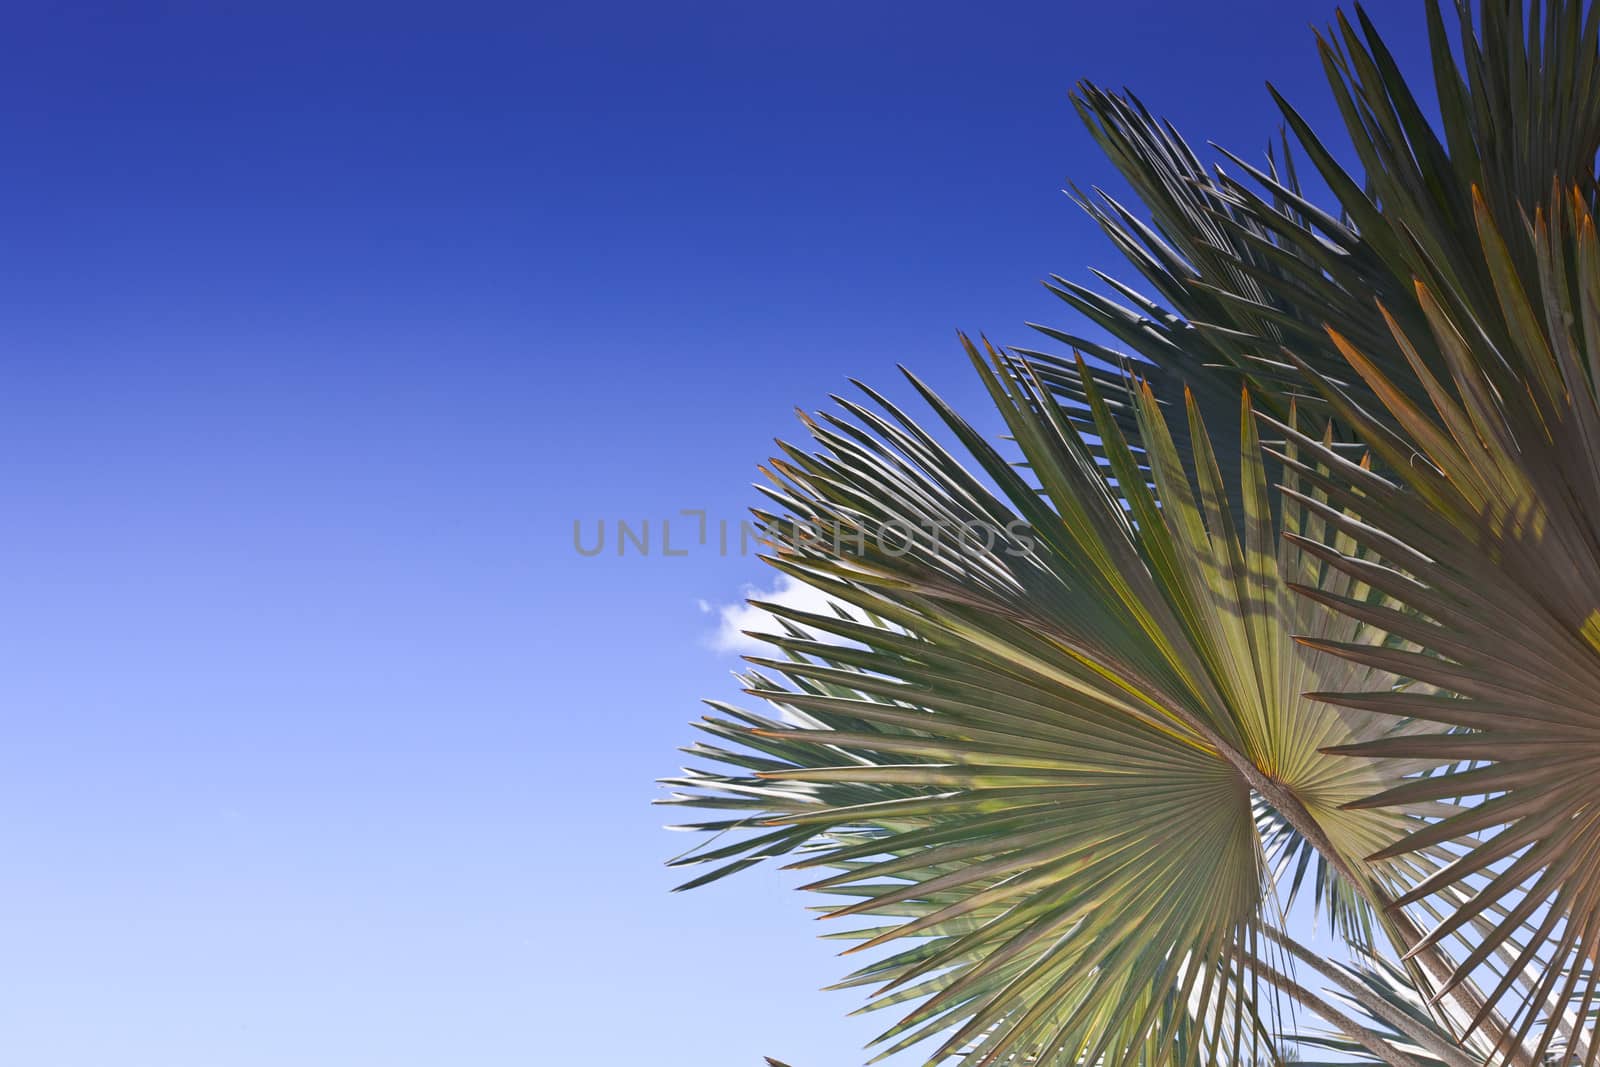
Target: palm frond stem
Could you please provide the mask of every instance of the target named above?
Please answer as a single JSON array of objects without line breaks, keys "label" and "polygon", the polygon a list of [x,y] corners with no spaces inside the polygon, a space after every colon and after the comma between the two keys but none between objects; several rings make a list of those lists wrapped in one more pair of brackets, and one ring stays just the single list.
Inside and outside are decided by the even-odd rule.
[{"label": "palm frond stem", "polygon": [[1413,1021],[1339,967],[1330,965],[1326,958],[1289,936],[1286,932],[1269,924],[1263,927],[1264,936],[1296,959],[1336,986],[1379,1020],[1391,1026],[1433,1054],[1450,1067],[1481,1067],[1480,1062],[1464,1053],[1459,1045],[1440,1039],[1439,1035],[1425,1028],[1414,1025]]}]

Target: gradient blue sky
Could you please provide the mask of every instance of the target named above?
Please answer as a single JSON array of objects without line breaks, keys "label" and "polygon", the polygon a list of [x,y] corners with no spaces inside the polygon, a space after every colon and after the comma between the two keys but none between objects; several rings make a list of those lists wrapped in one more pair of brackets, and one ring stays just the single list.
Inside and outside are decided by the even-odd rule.
[{"label": "gradient blue sky", "polygon": [[[3,18],[0,458],[5,503],[0,531],[0,1063],[38,1067],[397,1067],[546,1064],[753,1067],[764,1052],[804,1067],[856,1064],[874,1020],[845,1020],[852,995],[814,992],[842,972],[782,877],[764,870],[681,897],[659,861],[687,842],[661,831],[651,780],[674,769],[699,697],[734,695],[712,612],[769,580],[753,558],[578,557],[573,520],[656,520],[694,506],[736,522],[771,438],[852,374],[892,386],[901,360],[968,405],[977,401],[952,342],[957,326],[1022,343],[1025,320],[1066,318],[1037,280],[1116,258],[1059,187],[1111,178],[1067,103],[1076,78],[1131,85],[1189,134],[1256,155],[1277,123],[1261,82],[1271,77],[1324,128],[1335,122],[1306,26],[1331,16],[1331,1],[598,5],[131,3],[10,5]],[[1419,70],[1420,4],[1378,4],[1395,49]]]}]

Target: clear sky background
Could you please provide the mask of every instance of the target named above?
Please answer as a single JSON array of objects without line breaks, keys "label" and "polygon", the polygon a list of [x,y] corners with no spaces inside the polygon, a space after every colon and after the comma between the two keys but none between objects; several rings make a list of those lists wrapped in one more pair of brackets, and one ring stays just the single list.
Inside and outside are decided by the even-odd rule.
[{"label": "clear sky background", "polygon": [[[752,557],[659,554],[659,521],[686,507],[737,523],[771,438],[855,374],[905,396],[892,368],[903,360],[970,409],[978,399],[952,339],[957,327],[1035,344],[1023,321],[1069,318],[1038,280],[1119,265],[1108,244],[1059,190],[1065,179],[1116,184],[1066,101],[1076,78],[1131,85],[1190,136],[1258,156],[1277,119],[1261,84],[1270,77],[1325,131],[1336,125],[1307,24],[1331,18],[1331,1],[491,5],[37,2],[6,7],[0,83],[0,471],[0,1066],[38,1067],[441,1067],[563,1064],[753,1067],[768,1053],[802,1067],[856,1064],[877,1020],[844,1018],[856,998],[814,990],[843,974],[784,878],[766,869],[678,897],[660,861],[688,842],[662,831],[652,779],[674,771],[700,696],[734,697],[718,611],[772,580]],[[650,557],[576,554],[572,524],[651,520],[657,544]],[[1393,46],[1421,77],[1421,3],[1374,4]]]}]

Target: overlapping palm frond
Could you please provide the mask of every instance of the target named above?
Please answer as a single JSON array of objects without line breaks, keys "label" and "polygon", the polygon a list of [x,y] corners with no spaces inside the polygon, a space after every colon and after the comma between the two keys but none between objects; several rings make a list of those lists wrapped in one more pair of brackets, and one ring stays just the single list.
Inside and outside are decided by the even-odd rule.
[{"label": "overlapping palm frond", "polygon": [[[1388,48],[1360,5],[1317,40],[1322,62],[1362,168],[1347,170],[1288,100],[1274,93],[1292,137],[1259,168],[1225,151],[1229,166],[1207,167],[1173,126],[1156,118],[1136,97],[1081,83],[1074,99],[1083,121],[1149,212],[1149,221],[1102,191],[1073,192],[1151,289],[1149,293],[1097,271],[1113,296],[1056,276],[1050,289],[1125,348],[1108,347],[1076,330],[1036,326],[1046,334],[1115,364],[1130,357],[1153,364],[1148,374],[1159,396],[1170,402],[1189,385],[1209,418],[1226,410],[1239,381],[1247,382],[1259,406],[1281,419],[1305,383],[1282,355],[1283,347],[1360,399],[1372,400],[1322,329],[1331,321],[1406,395],[1426,399],[1409,360],[1371,310],[1381,300],[1414,341],[1418,358],[1435,373],[1443,373],[1444,356],[1433,344],[1411,282],[1420,277],[1444,300],[1466,308],[1493,306],[1496,281],[1475,254],[1473,188],[1479,188],[1521,271],[1535,270],[1533,249],[1521,232],[1521,217],[1547,196],[1552,180],[1592,197],[1600,135],[1600,14],[1579,0],[1525,5],[1517,0],[1484,3],[1478,27],[1464,1],[1448,19],[1437,0],[1428,0],[1428,26],[1442,134],[1435,130]],[[1293,160],[1296,146],[1335,196],[1338,211],[1320,209],[1303,188]],[[1059,356],[1029,352],[1048,380],[1070,399],[1079,391]]]},{"label": "overlapping palm frond", "polygon": [[[1599,1055],[1588,1019],[1598,1002],[1593,966],[1600,949],[1600,467],[1600,248],[1588,199],[1581,190],[1557,191],[1554,210],[1536,209],[1526,227],[1538,269],[1522,275],[1484,200],[1477,204],[1478,256],[1498,282],[1494,305],[1469,311],[1447,306],[1418,282],[1433,341],[1448,359],[1448,374],[1436,379],[1412,359],[1431,400],[1417,405],[1337,332],[1330,334],[1386,411],[1381,421],[1325,378],[1318,384],[1382,461],[1380,473],[1321,454],[1333,477],[1318,479],[1333,502],[1357,516],[1328,518],[1374,557],[1363,561],[1303,542],[1332,567],[1383,592],[1398,605],[1383,608],[1310,587],[1306,595],[1407,642],[1408,649],[1311,640],[1315,648],[1437,686],[1439,695],[1364,690],[1328,692],[1330,702],[1432,724],[1430,732],[1341,747],[1352,757],[1422,761],[1437,769],[1364,800],[1363,806],[1465,797],[1466,809],[1414,831],[1378,855],[1445,847],[1455,860],[1402,896],[1401,905],[1434,902],[1440,916],[1426,943],[1457,935],[1489,920],[1455,971],[1459,980],[1502,957],[1490,999],[1510,1004],[1509,1048],[1531,1043],[1535,1061],[1558,1044],[1591,1065]],[[1391,320],[1396,342],[1412,357],[1411,335]]]},{"label": "overlapping palm frond", "polygon": [[[1192,485],[1151,392],[1134,391],[1149,467],[1142,467],[1091,382],[1085,390],[1110,467],[1105,468],[1025,362],[968,349],[1037,482],[1031,484],[931,390],[919,389],[991,481],[983,482],[898,409],[871,393],[877,409],[841,400],[845,414],[806,421],[821,452],[786,447],[769,494],[784,510],[761,518],[784,549],[773,563],[846,605],[834,617],[769,606],[791,628],[770,640],[788,658],[756,658],[746,689],[780,710],[766,717],[724,706],[701,725],[723,744],[693,751],[735,769],[687,771],[674,802],[727,809],[732,817],[697,829],[760,831],[683,858],[720,865],[709,877],[777,853],[799,852],[795,866],[833,871],[810,888],[855,900],[823,909],[829,917],[874,916],[875,926],[845,934],[862,948],[899,947],[845,982],[878,985],[877,1005],[921,1002],[883,1038],[890,1051],[945,1034],[931,1061],[966,1051],[972,1063],[1217,1061],[1266,1050],[1251,996],[1262,956],[1264,854],[1251,803],[1254,794],[1356,887],[1329,889],[1326,903],[1356,930],[1373,875],[1350,864],[1396,837],[1425,811],[1355,812],[1344,805],[1383,787],[1372,767],[1322,754],[1323,747],[1374,738],[1390,730],[1380,718],[1306,702],[1305,689],[1393,684],[1388,675],[1298,648],[1289,637],[1297,626],[1359,643],[1367,629],[1294,598],[1290,582],[1343,580],[1297,546],[1278,540],[1252,418],[1241,418],[1244,525],[1235,524],[1197,408],[1189,405]],[[1283,865],[1302,862],[1280,828],[1270,841]],[[1302,529],[1298,506],[1285,519]]]},{"label": "overlapping palm frond", "polygon": [[[1116,94],[1087,82],[1080,84],[1073,100],[1082,120],[1151,215],[1148,222],[1104,190],[1072,190],[1075,200],[1098,224],[1150,288],[1148,294],[1107,272],[1094,271],[1113,296],[1054,275],[1048,289],[1125,348],[1107,346],[1079,331],[1032,323],[1041,333],[1116,366],[1132,357],[1151,366],[1140,370],[1163,401],[1176,402],[1187,385],[1209,416],[1230,408],[1241,384],[1247,383],[1259,402],[1282,416],[1297,389],[1292,370],[1275,355],[1283,344],[1307,345],[1331,372],[1338,357],[1322,337],[1320,324],[1331,309],[1355,310],[1376,286],[1393,286],[1392,276],[1350,226],[1314,207],[1302,193],[1287,138],[1282,141],[1283,167],[1273,153],[1264,172],[1239,164],[1266,183],[1265,197],[1218,167],[1208,168],[1174,126],[1154,116],[1132,93]],[[1070,399],[1076,392],[1069,359],[1043,351],[1026,351],[1046,381]]]}]

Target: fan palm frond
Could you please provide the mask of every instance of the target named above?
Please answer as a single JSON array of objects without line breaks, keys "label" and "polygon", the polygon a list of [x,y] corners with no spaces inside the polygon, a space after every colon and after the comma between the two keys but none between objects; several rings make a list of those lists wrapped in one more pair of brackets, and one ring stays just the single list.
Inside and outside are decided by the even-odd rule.
[{"label": "fan palm frond", "polygon": [[[1435,769],[1362,801],[1364,807],[1457,797],[1473,801],[1465,810],[1416,830],[1378,853],[1380,857],[1443,846],[1454,861],[1412,887],[1398,903],[1440,902],[1442,915],[1425,941],[1433,944],[1495,914],[1492,927],[1459,962],[1456,981],[1513,947],[1491,996],[1514,1005],[1515,1045],[1536,1035],[1535,1058],[1541,1057],[1597,1005],[1593,964],[1600,947],[1600,812],[1594,796],[1600,777],[1600,576],[1600,249],[1586,195],[1573,189],[1549,212],[1537,208],[1527,227],[1539,263],[1534,275],[1521,275],[1485,201],[1478,201],[1479,256],[1498,281],[1495,305],[1473,313],[1447,306],[1421,281],[1417,287],[1436,345],[1450,358],[1448,376],[1438,380],[1413,360],[1431,400],[1424,407],[1403,396],[1384,373],[1335,332],[1330,334],[1386,410],[1381,421],[1324,378],[1319,383],[1346,422],[1358,429],[1382,462],[1380,472],[1321,455],[1334,476],[1320,480],[1330,499],[1356,516],[1329,518],[1374,557],[1363,561],[1302,542],[1335,569],[1385,592],[1399,607],[1377,607],[1309,586],[1305,595],[1404,640],[1411,649],[1310,640],[1320,650],[1434,685],[1440,695],[1350,689],[1321,694],[1337,704],[1433,724],[1430,732],[1339,747],[1353,757],[1422,761]],[[1411,354],[1411,336],[1391,320],[1396,342]],[[1492,315],[1508,325],[1504,339],[1483,321]],[[1594,1042],[1581,1042],[1584,1062],[1595,1062]],[[1536,933],[1517,942],[1518,930],[1531,923]]]},{"label": "fan palm frond", "polygon": [[[1428,0],[1430,55],[1443,131],[1437,132],[1377,29],[1359,4],[1317,39],[1321,60],[1361,168],[1355,172],[1343,165],[1287,99],[1272,90],[1289,131],[1259,168],[1224,150],[1228,166],[1206,166],[1173,125],[1155,117],[1137,97],[1082,82],[1073,98],[1082,120],[1149,212],[1149,222],[1103,191],[1073,193],[1149,287],[1149,294],[1096,270],[1113,296],[1056,276],[1050,290],[1126,348],[1111,348],[1077,331],[1036,325],[1048,336],[1116,364],[1131,357],[1152,365],[1147,373],[1158,395],[1172,404],[1185,384],[1195,391],[1208,418],[1226,411],[1240,382],[1247,383],[1259,406],[1281,420],[1305,386],[1298,369],[1280,355],[1285,347],[1359,400],[1373,400],[1322,328],[1331,321],[1399,389],[1416,400],[1426,399],[1409,359],[1371,309],[1380,300],[1413,340],[1417,356],[1435,374],[1443,373],[1447,357],[1433,345],[1412,282],[1419,278],[1462,308],[1494,307],[1497,282],[1475,251],[1473,194],[1478,188],[1520,271],[1533,272],[1535,253],[1520,224],[1556,182],[1593,200],[1600,123],[1600,10],[1575,0],[1525,6],[1518,0],[1490,0],[1477,27],[1464,1],[1448,19],[1439,0]],[[1337,199],[1337,211],[1320,209],[1306,193],[1294,164],[1297,147]],[[1029,357],[1047,368],[1061,365],[1062,357],[1030,352]],[[1050,379],[1071,397],[1072,378]]]},{"label": "fan palm frond", "polygon": [[[726,707],[701,726],[735,748],[697,749],[740,773],[695,770],[669,783],[687,791],[674,801],[744,813],[699,829],[762,828],[749,842],[714,845],[683,859],[722,865],[698,882],[777,853],[799,851],[796,867],[834,870],[810,888],[857,899],[823,909],[829,917],[874,916],[878,925],[848,934],[862,950],[914,943],[856,973],[847,984],[878,984],[878,1004],[922,1003],[883,1037],[891,1051],[948,1032],[932,1059],[970,1051],[974,1063],[1157,1061],[1172,1057],[1184,1032],[1183,1056],[1213,1062],[1232,1042],[1241,1056],[1264,1040],[1251,1009],[1267,909],[1253,795],[1318,847],[1324,885],[1348,878],[1328,899],[1353,929],[1377,875],[1351,863],[1395,838],[1419,812],[1349,811],[1345,805],[1384,787],[1372,768],[1319,751],[1390,732],[1381,718],[1304,701],[1306,688],[1394,684],[1389,675],[1296,647],[1290,635],[1297,624],[1359,643],[1367,629],[1293,597],[1291,582],[1341,580],[1312,555],[1278,538],[1248,406],[1239,421],[1245,524],[1235,525],[1197,407],[1189,405],[1192,484],[1149,389],[1133,391],[1149,466],[1141,465],[1091,381],[1084,388],[1110,466],[1105,468],[1025,362],[967,348],[1026,459],[1030,482],[928,388],[917,386],[991,482],[978,478],[901,411],[871,392],[877,410],[841,399],[844,414],[805,420],[821,452],[785,446],[769,494],[784,510],[761,518],[782,551],[771,562],[846,606],[833,616],[768,606],[790,629],[769,639],[787,658],[755,657],[746,689],[781,710],[766,718]],[[1025,540],[957,545],[958,532],[1027,531]],[[943,546],[907,533],[946,530]]]}]

